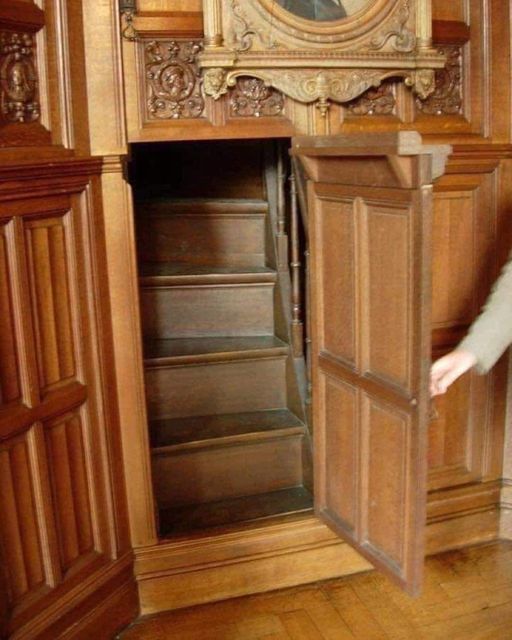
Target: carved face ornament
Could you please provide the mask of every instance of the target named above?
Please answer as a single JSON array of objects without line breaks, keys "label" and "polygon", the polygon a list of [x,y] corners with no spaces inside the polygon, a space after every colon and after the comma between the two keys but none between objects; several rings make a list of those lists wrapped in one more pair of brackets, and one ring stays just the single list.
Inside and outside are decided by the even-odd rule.
[{"label": "carved face ornament", "polygon": [[35,84],[34,80],[30,78],[30,74],[27,64],[21,61],[16,61],[11,66],[8,72],[7,92],[8,96],[11,100],[23,102],[29,100],[33,97],[35,90]]}]

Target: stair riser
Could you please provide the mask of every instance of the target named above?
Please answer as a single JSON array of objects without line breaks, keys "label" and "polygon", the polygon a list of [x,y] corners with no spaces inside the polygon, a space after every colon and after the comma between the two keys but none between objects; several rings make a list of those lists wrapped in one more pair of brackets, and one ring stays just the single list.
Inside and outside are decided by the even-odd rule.
[{"label": "stair riser", "polygon": [[302,436],[294,436],[238,446],[226,446],[170,455],[160,454],[153,456],[153,474],[156,498],[160,507],[178,506],[211,502],[230,498],[269,492],[300,485],[302,481],[301,466],[301,446]]},{"label": "stair riser", "polygon": [[165,367],[146,370],[146,389],[149,417],[153,419],[223,414],[284,408],[287,404],[286,391],[285,357],[237,361],[178,367]]},{"label": "stair riser", "polygon": [[141,261],[167,262],[224,266],[265,266],[265,214],[235,215],[210,214],[204,215],[171,215],[165,216],[147,217],[140,226],[139,241],[139,252]]},{"label": "stair riser", "polygon": [[142,324],[145,337],[158,339],[221,336],[270,335],[274,334],[274,319],[273,306],[274,284],[259,284],[255,285],[204,286],[144,288],[141,292],[141,302]]}]

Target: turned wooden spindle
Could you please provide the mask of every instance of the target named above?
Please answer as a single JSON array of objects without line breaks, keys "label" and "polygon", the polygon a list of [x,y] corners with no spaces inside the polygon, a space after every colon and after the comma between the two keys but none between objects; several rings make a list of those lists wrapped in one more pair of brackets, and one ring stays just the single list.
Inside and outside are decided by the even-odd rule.
[{"label": "turned wooden spindle", "polygon": [[288,237],[286,231],[286,198],[285,194],[286,184],[286,173],[283,155],[280,151],[278,154],[277,179],[277,239],[278,261],[278,267],[280,271],[288,270]]},{"label": "turned wooden spindle", "polygon": [[290,228],[291,244],[291,258],[290,267],[292,291],[292,344],[295,357],[300,357],[304,355],[303,342],[302,302],[301,287],[301,270],[300,251],[299,228],[299,215],[297,195],[296,180],[295,176],[292,172],[290,176],[291,210]]}]

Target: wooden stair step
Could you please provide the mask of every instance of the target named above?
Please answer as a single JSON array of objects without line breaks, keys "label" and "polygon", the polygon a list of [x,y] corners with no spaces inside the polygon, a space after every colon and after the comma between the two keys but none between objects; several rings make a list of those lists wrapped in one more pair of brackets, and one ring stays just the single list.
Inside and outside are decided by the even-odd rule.
[{"label": "wooden stair step", "polygon": [[194,215],[201,214],[206,215],[211,214],[215,215],[222,214],[267,214],[269,206],[267,200],[237,198],[233,199],[229,198],[171,198],[164,196],[157,196],[144,199],[139,199],[136,204],[138,213],[139,212],[144,216],[153,214],[176,215]]},{"label": "wooden stair step", "polygon": [[145,367],[146,393],[149,416],[153,419],[186,417],[279,409],[287,407],[286,366],[287,357],[283,355],[268,357],[250,357],[250,351],[247,359],[235,359],[204,362],[188,362],[174,366],[166,364]]},{"label": "wooden stair step", "polygon": [[287,409],[265,411],[191,417],[187,418],[163,419],[150,422],[150,431],[153,450],[158,450],[164,448],[168,450],[176,450],[184,448],[193,448],[231,444],[271,437],[280,437],[304,433],[304,424],[297,416]]},{"label": "wooden stair step", "polygon": [[276,283],[277,275],[275,270],[264,266],[240,267],[225,265],[201,265],[163,262],[165,263],[143,263],[140,270],[139,279],[141,286],[169,286],[192,285],[262,283]]},{"label": "wooden stair step", "polygon": [[162,507],[209,503],[236,497],[261,494],[301,485],[303,481],[302,458],[305,431],[301,428],[297,429],[291,428],[278,435],[270,431],[253,439],[246,435],[241,435],[236,438],[211,440],[207,445],[188,445],[152,449],[152,460],[154,492],[157,503]]},{"label": "wooden stair step", "polygon": [[150,340],[144,342],[144,362],[147,367],[168,366],[173,366],[190,363],[196,363],[219,362],[229,360],[237,360],[286,356],[289,349],[288,345],[275,336],[268,335],[264,336],[206,337],[193,338]]},{"label": "wooden stair step", "polygon": [[213,503],[180,507],[160,510],[160,536],[167,536],[179,533],[238,524],[247,524],[282,516],[311,512],[313,505],[312,496],[308,490],[303,487],[299,486],[263,494],[233,498]]},{"label": "wooden stair step", "polygon": [[145,203],[137,220],[137,239],[139,259],[143,262],[164,262],[203,265],[264,267],[267,261],[266,234],[267,203],[258,201],[175,201],[162,200]]},{"label": "wooden stair step", "polygon": [[239,283],[235,284],[213,283],[200,285],[154,286],[142,288],[140,296],[142,325],[145,338],[156,339],[184,338],[218,336],[270,335],[274,333],[274,282],[260,282],[258,283]]}]

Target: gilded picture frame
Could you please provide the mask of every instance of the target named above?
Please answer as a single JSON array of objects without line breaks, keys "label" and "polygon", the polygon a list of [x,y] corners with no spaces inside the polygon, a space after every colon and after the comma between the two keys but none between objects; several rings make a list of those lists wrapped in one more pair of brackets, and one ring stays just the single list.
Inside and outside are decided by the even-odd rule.
[{"label": "gilded picture frame", "polygon": [[[317,102],[325,107],[331,102],[347,102],[390,77],[402,78],[421,97],[426,98],[434,89],[434,70],[444,66],[445,58],[432,47],[431,33],[432,27],[431,0],[346,0],[363,3],[360,9],[334,20],[307,19],[304,10],[287,10],[282,0],[203,0],[205,23],[205,48],[200,58],[205,93],[217,99],[241,76],[256,77],[295,100],[305,103]],[[302,7],[304,2],[318,0],[300,0]],[[320,0],[327,3],[339,0]],[[329,15],[318,11],[315,15]]]}]

